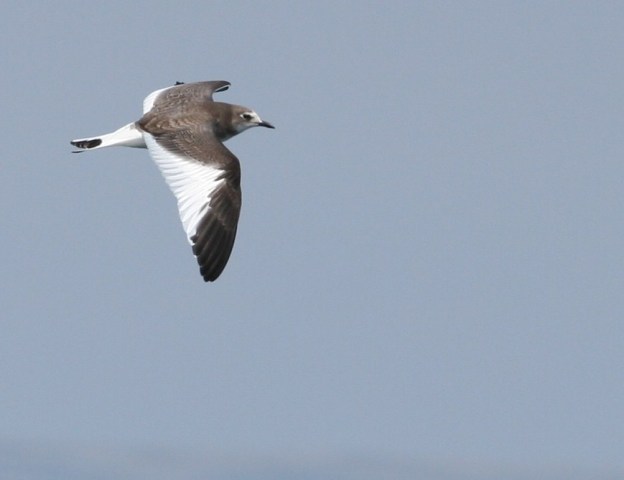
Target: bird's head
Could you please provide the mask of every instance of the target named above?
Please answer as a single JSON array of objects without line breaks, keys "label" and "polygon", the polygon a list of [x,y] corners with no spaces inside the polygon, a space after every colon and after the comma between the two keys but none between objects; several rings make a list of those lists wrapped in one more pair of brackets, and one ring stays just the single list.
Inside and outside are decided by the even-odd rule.
[{"label": "bird's head", "polygon": [[237,133],[240,133],[245,130],[254,127],[260,126],[270,128],[276,128],[270,123],[262,120],[256,112],[246,107],[240,106],[235,106],[233,113],[232,124]]}]

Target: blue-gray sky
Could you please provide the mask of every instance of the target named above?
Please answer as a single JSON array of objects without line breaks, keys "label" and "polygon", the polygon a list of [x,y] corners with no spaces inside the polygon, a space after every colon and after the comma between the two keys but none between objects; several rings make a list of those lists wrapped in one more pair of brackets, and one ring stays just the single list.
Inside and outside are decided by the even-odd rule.
[{"label": "blue-gray sky", "polygon": [[[3,65],[0,120],[4,150],[0,163],[1,236],[0,431],[4,445],[89,445],[117,449],[199,452],[296,462],[343,455],[441,463],[624,473],[624,274],[623,154],[624,6],[621,2],[150,2],[60,2],[8,2],[0,20]],[[108,132],[140,117],[143,97],[174,82],[218,79],[233,82],[217,99],[251,106],[277,130],[253,129],[227,143],[243,167],[243,209],[235,249],[223,276],[212,285],[202,282],[177,216],[175,200],[145,150],[109,149],[72,156],[68,140]]]}]

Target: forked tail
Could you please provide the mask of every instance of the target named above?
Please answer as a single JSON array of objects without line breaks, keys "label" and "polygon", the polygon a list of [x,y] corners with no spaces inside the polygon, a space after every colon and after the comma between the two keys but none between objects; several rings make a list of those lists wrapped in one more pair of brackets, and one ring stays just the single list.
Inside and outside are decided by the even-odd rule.
[{"label": "forked tail", "polygon": [[102,135],[97,137],[72,140],[70,143],[79,149],[74,151],[74,153],[79,153],[83,151],[114,146],[123,146],[137,148],[147,148],[141,132],[136,127],[135,123],[133,122],[111,133]]}]

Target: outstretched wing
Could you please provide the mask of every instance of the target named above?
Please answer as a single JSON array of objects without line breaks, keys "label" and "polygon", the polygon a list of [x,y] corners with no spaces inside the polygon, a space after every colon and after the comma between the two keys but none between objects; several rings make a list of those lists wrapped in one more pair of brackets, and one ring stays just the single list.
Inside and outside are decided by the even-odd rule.
[{"label": "outstretched wing", "polygon": [[211,134],[196,129],[175,131],[154,135],[147,131],[145,135],[145,140],[151,156],[159,168],[177,200],[180,217],[187,236],[200,267],[200,271],[205,281],[215,281],[224,269],[230,256],[234,243],[241,206],[240,167],[238,159],[219,141]]},{"label": "outstretched wing", "polygon": [[212,101],[212,95],[213,93],[227,90],[231,84],[226,81],[204,81],[206,82],[184,83],[177,83],[176,85],[157,90],[149,94],[145,99],[143,103],[143,113],[147,113],[154,108],[160,110],[167,110],[173,107],[178,108],[185,104],[206,101]]}]

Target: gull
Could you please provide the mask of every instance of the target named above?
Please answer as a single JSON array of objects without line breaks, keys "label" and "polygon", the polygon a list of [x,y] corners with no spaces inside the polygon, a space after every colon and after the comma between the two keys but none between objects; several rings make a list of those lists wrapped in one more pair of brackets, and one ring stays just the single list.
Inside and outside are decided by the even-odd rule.
[{"label": "gull", "polygon": [[143,116],[138,121],[130,123],[111,133],[95,137],[72,140],[71,144],[78,149],[74,153],[114,146],[146,148],[175,196],[182,225],[200,268],[200,274],[207,283],[216,280],[225,268],[233,248],[241,206],[240,167],[238,158],[222,143],[249,128],[260,126],[274,128],[269,122],[263,121],[255,111],[243,106],[213,101],[212,93],[226,91],[231,84],[226,81],[206,81],[193,83],[176,82],[174,86],[154,91],[146,97],[143,103]]}]

